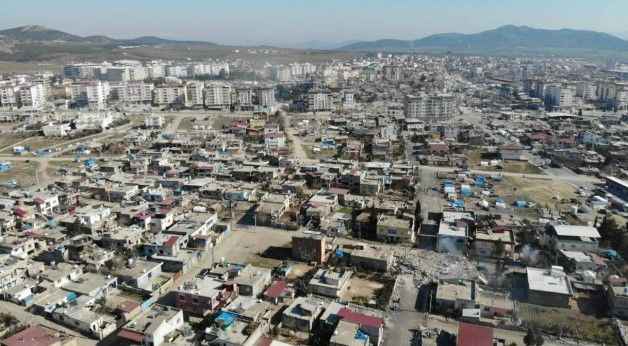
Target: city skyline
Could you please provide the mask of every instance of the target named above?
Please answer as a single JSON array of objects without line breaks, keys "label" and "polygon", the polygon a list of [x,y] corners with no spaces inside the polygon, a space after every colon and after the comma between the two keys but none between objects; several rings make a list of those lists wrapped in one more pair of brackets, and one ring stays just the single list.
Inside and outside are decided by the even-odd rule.
[{"label": "city skyline", "polygon": [[[358,40],[373,40],[386,38],[414,39],[433,34],[450,32],[473,33],[509,24],[551,29],[567,28],[599,31],[626,37],[626,31],[622,21],[623,14],[628,13],[628,4],[624,1],[607,0],[595,3],[589,2],[584,3],[562,0],[520,2],[516,1],[488,1],[454,0],[441,5],[425,1],[396,0],[388,2],[347,0],[340,3],[325,0],[316,2],[273,0],[262,3],[246,0],[237,6],[222,0],[209,3],[195,0],[186,0],[178,3],[179,7],[167,7],[165,2],[140,0],[123,4],[118,0],[112,0],[105,5],[86,6],[75,0],[63,0],[64,6],[39,0],[23,2],[11,2],[4,5],[0,18],[5,28],[27,25],[40,25],[80,35],[107,35],[117,38],[125,38],[148,35],[177,39],[199,40],[232,45],[263,45],[294,46],[313,41],[329,44]],[[567,5],[570,11],[564,11]]]}]

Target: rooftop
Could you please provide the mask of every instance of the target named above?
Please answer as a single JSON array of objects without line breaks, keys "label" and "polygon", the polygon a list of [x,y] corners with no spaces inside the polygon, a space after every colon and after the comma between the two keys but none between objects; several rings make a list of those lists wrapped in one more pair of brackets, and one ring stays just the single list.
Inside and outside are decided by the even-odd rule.
[{"label": "rooftop", "polygon": [[565,274],[562,267],[554,266],[550,269],[535,268],[529,267],[527,269],[528,283],[529,289],[534,291],[554,293],[558,294],[571,295],[571,291]]}]

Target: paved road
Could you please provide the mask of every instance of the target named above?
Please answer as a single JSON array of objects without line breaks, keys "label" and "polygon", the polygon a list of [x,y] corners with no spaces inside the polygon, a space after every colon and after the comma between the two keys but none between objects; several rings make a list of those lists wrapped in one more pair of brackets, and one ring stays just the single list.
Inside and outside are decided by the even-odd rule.
[{"label": "paved road", "polygon": [[307,155],[303,148],[303,143],[300,137],[295,135],[296,130],[290,126],[290,122],[287,118],[285,112],[281,111],[280,114],[280,120],[285,130],[286,135],[288,140],[292,141],[292,151],[291,156],[296,159],[304,163],[317,163],[319,160],[314,160],[308,159]]}]

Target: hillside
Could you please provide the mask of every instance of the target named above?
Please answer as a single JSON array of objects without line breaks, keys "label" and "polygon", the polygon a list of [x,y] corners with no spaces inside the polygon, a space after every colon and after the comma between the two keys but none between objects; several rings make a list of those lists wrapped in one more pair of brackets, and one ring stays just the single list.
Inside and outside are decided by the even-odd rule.
[{"label": "hillside", "polygon": [[473,34],[450,33],[433,35],[415,40],[401,40],[389,39],[354,43],[340,48],[341,50],[358,51],[374,51],[379,50],[404,52],[434,50],[439,50],[461,52],[486,52],[484,53],[507,51],[515,52],[548,51],[574,51],[597,50],[616,52],[628,52],[628,42],[610,34],[590,31],[566,29],[554,30],[538,29],[525,26],[516,26],[508,25],[495,29]]}]

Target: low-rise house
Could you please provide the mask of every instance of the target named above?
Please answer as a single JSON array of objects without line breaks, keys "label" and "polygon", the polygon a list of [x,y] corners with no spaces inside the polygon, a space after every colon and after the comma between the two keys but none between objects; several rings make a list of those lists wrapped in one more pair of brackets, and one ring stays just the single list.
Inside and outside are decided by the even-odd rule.
[{"label": "low-rise house", "polygon": [[231,311],[221,311],[216,318],[211,326],[205,331],[205,339],[210,345],[233,346],[255,346],[268,328],[266,322],[257,322]]},{"label": "low-rise house", "polygon": [[373,270],[383,272],[388,272],[391,268],[394,259],[393,252],[385,248],[366,244],[358,244],[356,245],[344,245],[342,248],[342,252],[348,253],[351,265],[367,270]]},{"label": "low-rise house", "polygon": [[594,252],[598,250],[599,240],[602,238],[596,228],[589,226],[567,225],[548,225],[546,229],[546,241],[554,242],[556,249],[561,250],[577,251],[590,252]]},{"label": "low-rise house", "polygon": [[412,219],[382,214],[379,216],[377,224],[377,238],[381,241],[393,243],[409,243],[413,244],[415,242],[416,238],[414,230],[414,222]]},{"label": "low-rise house", "polygon": [[72,303],[54,310],[51,315],[51,319],[70,328],[91,336],[101,340],[116,330],[116,323],[113,316],[104,315],[93,311],[87,308],[84,304],[85,300],[80,297]]},{"label": "low-rise house", "polygon": [[159,346],[167,342],[169,336],[178,331],[181,331],[184,325],[184,320],[183,311],[177,309],[155,304],[121,328],[117,336],[136,344]]},{"label": "low-rise house", "polygon": [[615,285],[609,284],[606,290],[606,294],[611,315],[624,319],[628,319],[628,285],[617,286]]},{"label": "low-rise house", "polygon": [[[515,242],[512,230],[505,228],[496,227],[495,229],[484,231],[476,231],[472,244],[473,252],[476,256],[485,257],[494,257],[498,256],[505,257],[509,257],[513,254]],[[500,251],[499,247],[501,247],[502,254],[498,253]]]},{"label": "low-rise house", "polygon": [[438,283],[435,299],[435,304],[437,309],[443,312],[463,311],[462,309],[475,306],[476,296],[476,286],[475,282],[467,280],[455,280],[451,281],[441,280]]},{"label": "low-rise house", "polygon": [[185,282],[181,286],[174,290],[175,300],[176,307],[188,313],[200,316],[204,316],[217,311],[222,307],[226,305],[234,299],[238,294],[238,289],[237,285],[210,277],[204,278],[195,278],[189,281]]},{"label": "low-rise house", "polygon": [[91,273],[85,273],[78,278],[78,279],[70,281],[62,286],[64,290],[76,293],[83,296],[88,296],[95,299],[109,295],[111,289],[117,287],[117,278],[109,276],[110,275],[105,276],[101,274]]},{"label": "low-rise house", "polygon": [[458,254],[462,254],[466,252],[468,237],[469,237],[468,226],[473,219],[472,214],[467,212],[453,212],[447,211],[443,213],[443,217],[439,225],[437,241],[437,250],[440,252]]},{"label": "low-rise house", "polygon": [[266,268],[256,267],[251,265],[247,265],[240,271],[238,275],[233,281],[237,285],[239,294],[246,296],[258,297],[271,282],[272,276],[271,270]]},{"label": "low-rise house", "polygon": [[290,306],[283,311],[282,316],[282,327],[296,331],[304,332],[308,332],[312,331],[315,322],[321,315],[327,306],[326,302],[320,299],[312,297],[298,297]]},{"label": "low-rise house", "polygon": [[562,267],[558,266],[553,266],[549,269],[527,267],[528,293],[528,299],[530,303],[547,306],[560,307],[568,307],[572,293],[571,285],[567,276],[564,272]]},{"label": "low-rise house", "polygon": [[336,302],[332,302],[327,307],[321,318],[324,326],[334,331],[334,336],[339,336],[336,338],[332,337],[336,344],[341,345],[361,345],[368,344],[378,346],[383,343],[383,333],[385,322],[381,313],[373,310],[359,309],[356,307],[343,305]]},{"label": "low-rise house", "polygon": [[308,291],[312,293],[336,298],[341,296],[348,287],[350,279],[352,275],[352,271],[345,271],[339,272],[323,269],[319,269],[308,283]]},{"label": "low-rise house", "polygon": [[319,264],[325,263],[328,257],[327,248],[327,241],[324,235],[317,234],[311,233],[313,234],[306,234],[303,236],[292,236],[292,256],[294,259],[306,262],[315,262]]},{"label": "low-rise house", "polygon": [[129,286],[151,292],[160,287],[155,285],[155,279],[161,275],[162,271],[162,263],[147,261],[139,259],[129,259],[128,264],[121,268],[115,269],[115,274],[118,278],[119,282],[129,285]]},{"label": "low-rise house", "polygon": [[270,286],[264,291],[263,295],[263,299],[274,304],[280,304],[294,298],[295,290],[288,286],[285,280],[277,280],[272,282]]},{"label": "low-rise house", "polygon": [[37,324],[34,324],[19,332],[9,337],[2,340],[1,344],[4,346],[72,346],[77,344],[77,338],[71,336],[56,330],[47,328]]}]

